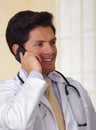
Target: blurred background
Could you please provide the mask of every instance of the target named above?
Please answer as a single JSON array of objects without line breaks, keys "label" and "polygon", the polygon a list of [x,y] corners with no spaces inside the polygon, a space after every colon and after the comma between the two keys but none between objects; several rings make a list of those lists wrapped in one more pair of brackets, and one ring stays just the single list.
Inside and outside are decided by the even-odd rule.
[{"label": "blurred background", "polygon": [[13,15],[19,11],[25,10],[42,11],[48,11],[54,14],[54,23],[56,27],[57,31],[56,33],[57,37],[57,44],[58,54],[56,64],[56,69],[63,73],[64,75],[68,77],[72,77],[80,82],[88,92],[95,108],[96,110],[96,96],[95,98],[96,92],[96,0],[15,0],[17,1],[11,0],[0,0],[0,51],[0,60],[1,58],[0,67],[0,79],[1,81],[9,79],[16,75],[20,67],[20,64],[16,61],[14,57],[10,52],[6,42],[5,36],[5,32],[7,24],[9,20]]}]

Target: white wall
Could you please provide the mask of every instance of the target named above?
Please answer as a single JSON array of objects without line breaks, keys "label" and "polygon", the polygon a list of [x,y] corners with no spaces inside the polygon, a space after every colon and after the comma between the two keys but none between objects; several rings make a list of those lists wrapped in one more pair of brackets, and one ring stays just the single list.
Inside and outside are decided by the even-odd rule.
[{"label": "white wall", "polygon": [[[70,76],[79,81],[85,88],[89,93],[95,107],[96,109],[96,96],[95,98],[96,92],[96,0],[57,0],[56,16],[57,28],[58,45],[59,53],[59,58],[57,64],[58,68],[61,72],[67,76]],[[59,3],[59,7],[58,5]]]}]

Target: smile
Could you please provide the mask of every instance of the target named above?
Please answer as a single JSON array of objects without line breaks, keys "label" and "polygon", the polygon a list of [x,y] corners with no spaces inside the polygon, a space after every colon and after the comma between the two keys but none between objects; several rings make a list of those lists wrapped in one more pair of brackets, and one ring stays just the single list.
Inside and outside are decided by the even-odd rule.
[{"label": "smile", "polygon": [[54,59],[52,58],[45,58],[47,59],[43,59],[43,61],[48,62],[52,61]]}]

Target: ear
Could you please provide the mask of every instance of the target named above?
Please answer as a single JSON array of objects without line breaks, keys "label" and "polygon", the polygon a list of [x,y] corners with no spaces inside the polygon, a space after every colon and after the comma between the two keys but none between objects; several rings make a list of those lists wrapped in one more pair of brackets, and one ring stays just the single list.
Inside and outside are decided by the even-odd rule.
[{"label": "ear", "polygon": [[17,49],[18,51],[19,45],[18,44],[14,44],[12,47],[12,50],[15,56],[17,53]]}]

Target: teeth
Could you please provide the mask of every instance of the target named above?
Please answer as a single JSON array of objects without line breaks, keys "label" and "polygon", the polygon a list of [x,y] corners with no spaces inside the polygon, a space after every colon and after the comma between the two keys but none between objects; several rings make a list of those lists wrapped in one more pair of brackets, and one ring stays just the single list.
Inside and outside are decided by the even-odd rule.
[{"label": "teeth", "polygon": [[45,59],[42,61],[51,61],[53,59]]}]

